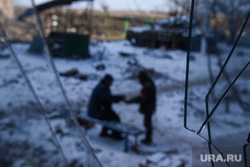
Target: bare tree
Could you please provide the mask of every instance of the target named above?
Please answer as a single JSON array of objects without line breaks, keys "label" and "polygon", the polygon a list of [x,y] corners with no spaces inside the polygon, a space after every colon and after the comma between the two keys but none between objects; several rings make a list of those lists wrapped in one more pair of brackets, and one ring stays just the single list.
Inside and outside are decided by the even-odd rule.
[{"label": "bare tree", "polygon": [[101,5],[103,12],[104,19],[105,33],[105,38],[108,38],[109,37],[111,32],[110,33],[111,29],[111,22],[109,8],[108,4],[104,1],[102,1]]},{"label": "bare tree", "polygon": [[220,22],[217,22],[215,26],[218,27],[223,28],[225,32],[228,32],[228,42],[230,43],[234,42],[235,39],[237,34],[238,33],[247,14],[250,8],[250,1],[248,0],[210,0],[211,8],[213,16],[215,19],[224,20]]},{"label": "bare tree", "polygon": [[[188,14],[190,13],[191,9],[191,0],[166,0],[166,4],[170,6],[171,6],[171,12],[173,13]],[[195,1],[195,6],[198,6],[200,1]]]},{"label": "bare tree", "polygon": [[[203,3],[203,1],[195,0],[195,13],[204,14],[204,9],[208,9],[209,10],[213,20],[213,24],[214,28],[219,28],[226,32],[228,37],[228,41],[229,43],[234,42],[236,36],[240,29],[242,25],[242,23],[248,12],[250,8],[250,0],[208,0],[208,3]],[[170,5],[171,7],[171,11],[172,13],[185,14],[189,14],[191,9],[191,0],[166,0],[166,4]]]}]

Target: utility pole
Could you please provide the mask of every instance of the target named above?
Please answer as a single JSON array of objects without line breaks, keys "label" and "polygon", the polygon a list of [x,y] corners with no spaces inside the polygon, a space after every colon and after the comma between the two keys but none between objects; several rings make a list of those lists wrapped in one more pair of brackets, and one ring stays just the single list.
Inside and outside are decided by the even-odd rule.
[{"label": "utility pole", "polygon": [[204,15],[204,20],[202,33],[201,46],[201,51],[202,55],[206,55],[207,53],[207,41],[206,39],[208,35],[208,32],[210,28],[210,5],[209,0],[204,0],[204,8],[205,6],[204,12],[205,10]]},{"label": "utility pole", "polygon": [[93,26],[93,2],[92,1],[87,3],[90,3],[88,4],[89,10],[88,8],[89,12],[88,11],[89,14],[89,27],[88,25],[89,37],[91,38]]}]

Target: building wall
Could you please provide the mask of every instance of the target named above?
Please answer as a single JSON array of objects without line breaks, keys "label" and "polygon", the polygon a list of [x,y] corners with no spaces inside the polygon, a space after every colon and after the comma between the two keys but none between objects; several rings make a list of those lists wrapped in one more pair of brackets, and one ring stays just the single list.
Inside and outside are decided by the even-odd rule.
[{"label": "building wall", "polygon": [[3,16],[8,17],[14,17],[14,11],[13,0],[0,0],[0,8],[1,16],[3,13]]}]

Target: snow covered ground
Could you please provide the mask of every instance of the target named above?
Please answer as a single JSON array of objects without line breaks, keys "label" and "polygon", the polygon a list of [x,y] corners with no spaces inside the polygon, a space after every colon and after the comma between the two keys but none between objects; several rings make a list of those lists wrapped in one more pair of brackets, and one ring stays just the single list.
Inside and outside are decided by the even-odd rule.
[{"label": "snow covered ground", "polygon": [[[186,65],[186,52],[179,50],[151,49],[139,47],[133,47],[127,40],[122,41],[104,42],[92,41],[90,46],[91,58],[80,60],[75,60],[60,58],[54,58],[55,67],[60,74],[76,68],[79,74],[70,77],[60,76],[65,91],[74,109],[85,109],[92,90],[102,77],[108,73],[114,76],[115,80],[111,88],[113,94],[125,94],[127,98],[139,93],[141,87],[135,75],[139,70],[146,69],[152,77],[157,87],[157,110],[153,117],[154,131],[153,145],[147,148],[154,151],[150,154],[140,154],[131,149],[127,152],[123,152],[123,141],[117,141],[107,138],[102,138],[98,136],[101,126],[97,125],[89,129],[82,128],[87,139],[103,167],[129,167],[156,166],[160,167],[201,166],[198,160],[192,159],[192,147],[203,147],[207,153],[207,144],[205,140],[184,128],[184,100]],[[0,159],[5,166],[35,166],[44,165],[63,166],[63,159],[55,145],[47,123],[36,104],[34,97],[31,93],[14,60],[10,57],[0,58],[0,124],[1,132],[0,145],[2,149]],[[36,55],[26,52],[30,45],[21,43],[11,44],[43,106],[48,113],[65,108],[65,101],[48,62],[42,55]],[[210,87],[209,76],[207,66],[208,57],[197,53],[192,53],[192,59],[190,66],[188,121],[187,125],[192,129],[199,129],[205,118],[205,95]],[[88,160],[88,155],[79,137],[79,132],[75,126],[68,126],[64,118],[49,119],[68,162],[73,166],[80,166]],[[249,112],[244,112],[235,101],[230,103],[230,112],[225,114],[222,108],[216,115],[213,126],[213,138],[220,141],[240,133],[247,135],[250,129]],[[143,117],[138,111],[138,105],[134,104],[130,105],[121,102],[112,106],[120,117],[122,122],[143,129]],[[249,61],[249,49],[240,49],[241,57],[234,56],[232,61],[235,67],[230,72],[234,71],[247,61]],[[248,97],[250,92],[249,87],[249,74],[239,80],[241,90],[246,92],[244,97]],[[218,59],[212,55],[213,74],[217,75],[219,71]],[[1,49],[1,55],[9,55],[8,48]],[[79,79],[79,75],[87,76],[86,80]],[[134,139],[130,138],[129,145],[133,144]],[[97,70],[98,65],[105,68],[101,70]],[[206,137],[206,128],[202,134]],[[202,166],[211,166],[203,162]],[[140,148],[146,147],[139,143]],[[223,85],[224,81],[218,84]],[[243,139],[238,144],[242,144]]]}]

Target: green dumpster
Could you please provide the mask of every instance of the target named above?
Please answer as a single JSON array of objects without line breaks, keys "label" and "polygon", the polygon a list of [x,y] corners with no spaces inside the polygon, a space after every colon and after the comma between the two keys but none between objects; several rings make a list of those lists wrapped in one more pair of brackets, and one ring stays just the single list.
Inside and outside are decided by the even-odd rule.
[{"label": "green dumpster", "polygon": [[89,35],[75,34],[71,33],[53,32],[49,35],[48,40],[49,46],[52,56],[55,57],[78,58],[85,58],[89,56],[89,47],[88,49],[89,43]]}]

